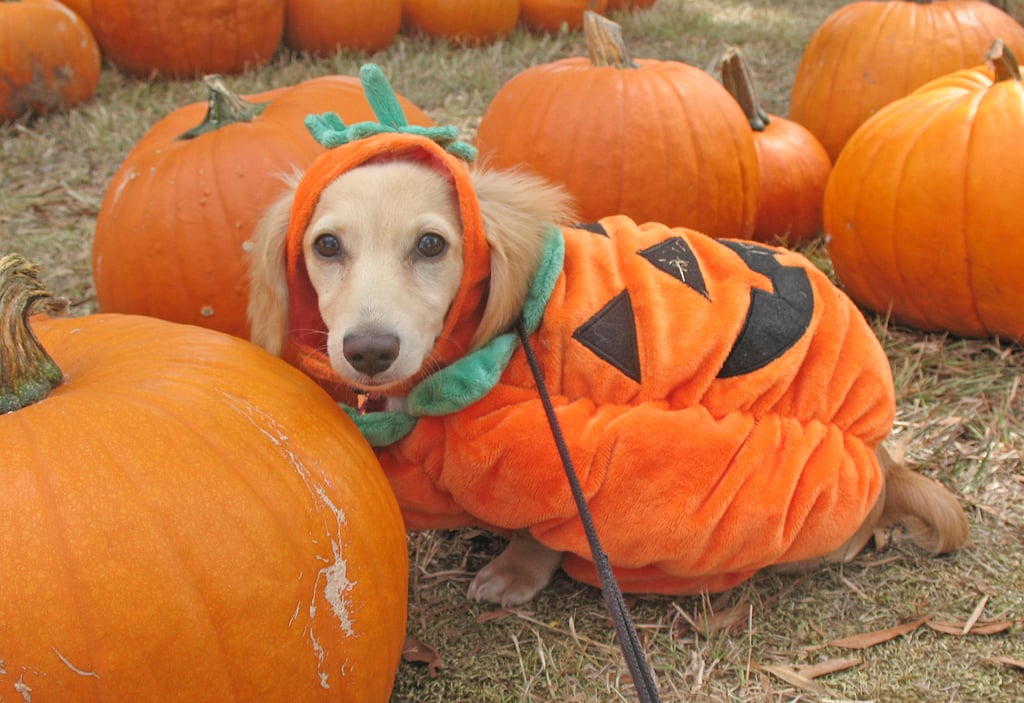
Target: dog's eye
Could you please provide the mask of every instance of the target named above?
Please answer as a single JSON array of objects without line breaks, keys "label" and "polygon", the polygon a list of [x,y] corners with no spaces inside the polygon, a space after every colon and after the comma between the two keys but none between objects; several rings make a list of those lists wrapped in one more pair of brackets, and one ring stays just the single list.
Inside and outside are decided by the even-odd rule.
[{"label": "dog's eye", "polygon": [[321,258],[333,258],[341,255],[342,251],[341,243],[336,236],[328,234],[322,234],[315,239],[313,243],[313,249]]},{"label": "dog's eye", "polygon": [[428,258],[433,258],[439,256],[445,252],[448,246],[447,242],[440,234],[429,232],[422,235],[417,243],[416,250],[419,255]]}]

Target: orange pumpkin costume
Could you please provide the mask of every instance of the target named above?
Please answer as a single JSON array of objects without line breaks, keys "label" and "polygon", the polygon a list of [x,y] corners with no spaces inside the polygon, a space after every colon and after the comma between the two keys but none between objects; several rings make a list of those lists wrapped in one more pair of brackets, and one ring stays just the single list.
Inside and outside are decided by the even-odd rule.
[{"label": "orange pumpkin costume", "polygon": [[[749,242],[717,241],[690,230],[635,222],[617,215],[579,228],[551,229],[543,264],[535,276],[523,316],[604,548],[624,591],[682,593],[730,588],[765,566],[821,556],[839,548],[860,525],[878,498],[882,480],[873,449],[889,432],[895,411],[891,368],[877,339],[857,308],[811,263],[796,253]],[[429,163],[450,176],[464,218],[466,279],[450,311],[434,358],[442,370],[419,378],[408,394],[410,412],[351,413],[377,452],[411,530],[476,525],[500,531],[528,529],[539,542],[567,554],[562,567],[574,578],[598,585],[589,547],[519,338],[512,332],[467,355],[464,351],[486,298],[488,248],[465,162],[425,136],[397,132],[370,135],[330,150],[316,161],[298,186],[287,246],[293,359],[331,391],[342,389],[321,347],[324,326],[302,260],[301,238],[321,190],[343,172],[372,160],[411,158]]]}]

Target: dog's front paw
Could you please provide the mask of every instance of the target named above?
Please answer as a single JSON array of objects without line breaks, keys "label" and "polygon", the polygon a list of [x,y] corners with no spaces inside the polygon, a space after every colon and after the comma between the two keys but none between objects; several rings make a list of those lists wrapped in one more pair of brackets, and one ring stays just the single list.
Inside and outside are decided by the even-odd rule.
[{"label": "dog's front paw", "polygon": [[467,595],[470,599],[491,602],[506,607],[521,605],[530,601],[541,591],[548,582],[549,578],[537,579],[534,574],[521,572],[515,573],[502,565],[499,557],[480,570],[470,584]]},{"label": "dog's front paw", "polygon": [[521,605],[530,601],[546,586],[562,562],[562,554],[543,546],[525,533],[517,533],[503,552],[478,572],[471,583],[467,594],[470,599],[495,603],[505,607]]}]

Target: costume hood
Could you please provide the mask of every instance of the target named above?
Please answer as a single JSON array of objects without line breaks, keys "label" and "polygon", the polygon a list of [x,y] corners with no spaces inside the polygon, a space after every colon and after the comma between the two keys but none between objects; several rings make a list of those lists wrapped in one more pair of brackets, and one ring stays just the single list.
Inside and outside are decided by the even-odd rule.
[{"label": "costume hood", "polygon": [[[286,241],[287,280],[290,301],[287,357],[337,397],[344,397],[350,391],[331,367],[326,352],[326,327],[320,315],[315,293],[306,271],[302,239],[324,189],[344,173],[369,163],[405,160],[426,164],[438,170],[451,182],[458,203],[464,235],[462,282],[447,315],[444,327],[432,352],[424,366],[434,369],[443,368],[466,353],[481,316],[488,292],[490,258],[478,202],[471,184],[467,161],[475,157],[475,148],[456,140],[455,127],[421,127],[408,124],[390,86],[376,65],[370,64],[363,67],[360,74],[367,97],[379,120],[347,126],[333,113],[307,116],[307,127],[328,150],[316,159],[301,179],[295,194]],[[402,390],[415,384],[425,372],[421,371]]]}]

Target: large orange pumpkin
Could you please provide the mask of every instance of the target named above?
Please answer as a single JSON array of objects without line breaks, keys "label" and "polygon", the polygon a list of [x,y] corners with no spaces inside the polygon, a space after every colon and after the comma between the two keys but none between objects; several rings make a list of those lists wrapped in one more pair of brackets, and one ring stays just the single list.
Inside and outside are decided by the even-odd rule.
[{"label": "large orange pumpkin", "polygon": [[0,0],[0,121],[15,119],[27,113],[42,114],[71,107],[90,99],[95,93],[100,78],[101,60],[99,47],[85,21],[72,11],[55,0]]},{"label": "large orange pumpkin", "polygon": [[983,66],[950,74],[883,108],[856,131],[835,164],[825,195],[824,222],[836,273],[853,298],[869,308],[916,327],[970,336],[1001,336],[1024,342],[1024,286],[1020,285],[1024,261],[1024,181],[1018,168],[1024,163],[1024,86],[1014,60],[998,51],[991,55],[995,69]]},{"label": "large orange pumpkin", "polygon": [[824,193],[833,163],[824,148],[809,130],[797,123],[763,109],[749,68],[739,49],[730,46],[722,58],[722,82],[742,108],[751,126],[760,166],[760,183],[753,239],[768,242],[776,241],[791,246],[810,240],[821,232]]},{"label": "large orange pumpkin", "polygon": [[405,638],[408,563],[404,527],[395,499],[371,448],[336,404],[305,375],[245,341],[212,331],[138,316],[102,315],[62,319],[34,318],[32,326],[56,366],[34,342],[24,315],[30,301],[42,299],[33,268],[14,255],[0,259],[0,323],[5,331],[0,378],[1,510],[0,559],[5,565],[0,583],[0,698],[6,700],[97,702],[281,703],[343,701],[385,703],[390,695]]},{"label": "large orange pumpkin", "polygon": [[[336,112],[348,123],[375,119],[358,79],[346,76],[325,76],[239,99],[216,77],[210,77],[211,101],[181,107],[158,121],[132,149],[109,184],[97,218],[93,249],[93,275],[100,311],[151,315],[173,321],[200,325],[248,338],[248,276],[244,250],[258,219],[285,188],[280,176],[306,167],[323,149],[308,132],[303,122],[308,113]],[[430,125],[430,117],[406,99],[399,98],[411,123]]]},{"label": "large orange pumpkin", "polygon": [[584,29],[591,58],[573,57],[527,68],[503,85],[488,106],[478,128],[476,143],[485,162],[500,168],[527,167],[554,182],[564,184],[576,200],[581,218],[588,221],[612,214],[625,214],[639,221],[653,221],[696,229],[712,236],[750,238],[755,223],[759,168],[751,129],[740,107],[720,83],[703,70],[680,62],[629,58],[618,24],[587,11]]},{"label": "large orange pumpkin", "polygon": [[857,127],[884,105],[909,93],[926,82],[953,71],[972,66],[998,36],[1015,52],[1024,56],[1024,29],[1003,11],[982,0],[863,0],[845,5],[832,13],[814,33],[805,49],[794,80],[788,117],[808,128],[823,144],[833,160]]},{"label": "large orange pumpkin", "polygon": [[448,39],[452,42],[471,45],[485,44],[506,36],[515,29],[520,14],[520,0],[403,0],[403,17],[411,27],[429,37]]},{"label": "large orange pumpkin", "polygon": [[520,18],[525,25],[532,30],[551,33],[556,33],[565,28],[572,30],[579,29],[583,23],[584,11],[588,10],[599,13],[604,13],[608,6],[608,0],[521,0]]},{"label": "large orange pumpkin", "polygon": [[402,13],[402,0],[286,0],[284,41],[291,48],[320,56],[330,55],[342,48],[372,52],[385,48],[393,42],[400,29]]},{"label": "large orange pumpkin", "polygon": [[92,0],[92,27],[104,55],[122,71],[129,75],[143,77],[153,74],[173,78],[191,78],[207,73],[236,74],[248,67],[266,64],[280,45],[284,26],[285,0]]}]

